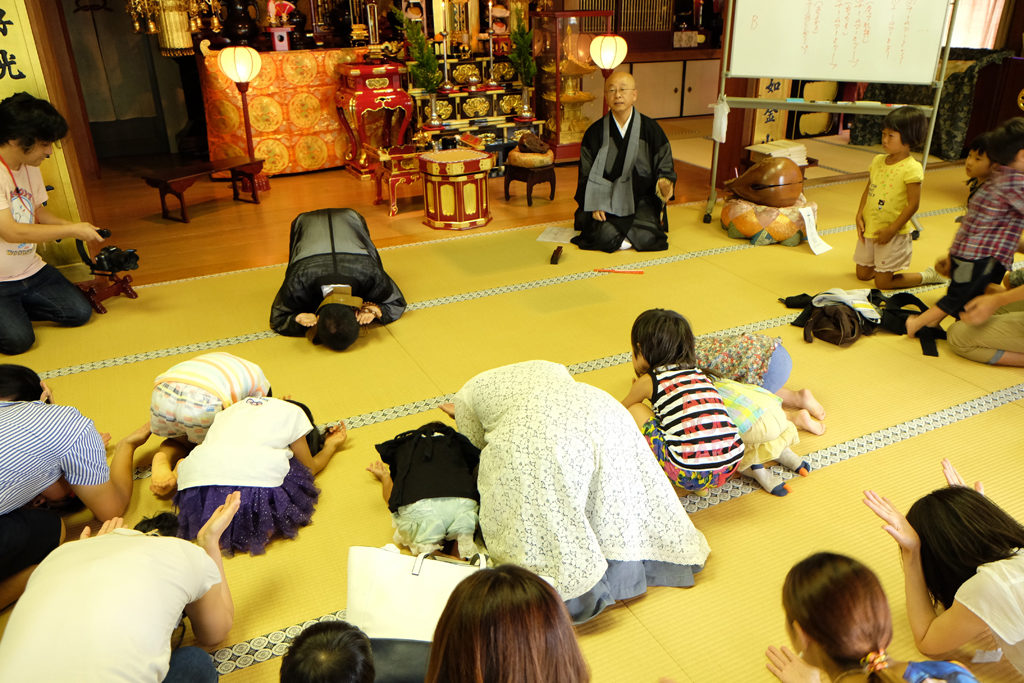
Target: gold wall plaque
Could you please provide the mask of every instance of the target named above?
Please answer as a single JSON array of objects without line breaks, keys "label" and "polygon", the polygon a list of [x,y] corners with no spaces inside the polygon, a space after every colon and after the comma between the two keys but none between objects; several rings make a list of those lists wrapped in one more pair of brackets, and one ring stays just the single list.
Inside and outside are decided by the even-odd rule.
[{"label": "gold wall plaque", "polygon": [[365,83],[367,87],[374,90],[379,89],[386,88],[390,83],[390,79],[386,78],[370,78],[366,79]]},{"label": "gold wall plaque", "polygon": [[515,95],[507,95],[501,98],[499,102],[500,111],[503,114],[517,113],[522,101],[521,95],[517,94]]},{"label": "gold wall plaque", "polygon": [[465,101],[462,108],[465,114],[470,117],[478,117],[487,115],[489,111],[490,107],[488,100],[483,97],[470,97]]},{"label": "gold wall plaque", "polygon": [[446,101],[438,101],[435,105],[435,112],[442,120],[446,120],[450,118],[453,112],[453,108],[450,102]]},{"label": "gold wall plaque", "polygon": [[515,77],[515,71],[513,66],[508,62],[496,62],[493,67],[493,74],[496,79],[506,81],[512,81]]},{"label": "gold wall plaque", "polygon": [[456,83],[463,84],[467,82],[472,74],[479,80],[480,76],[479,67],[475,64],[460,64],[453,69],[453,78]]},{"label": "gold wall plaque", "polygon": [[1017,103],[1019,109],[1024,110],[1024,88],[1018,94]]}]

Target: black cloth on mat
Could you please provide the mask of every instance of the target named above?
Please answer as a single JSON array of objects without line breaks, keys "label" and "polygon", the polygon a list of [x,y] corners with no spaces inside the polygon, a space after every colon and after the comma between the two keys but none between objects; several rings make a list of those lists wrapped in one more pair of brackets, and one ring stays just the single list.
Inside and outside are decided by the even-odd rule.
[{"label": "black cloth on mat", "polygon": [[389,466],[393,487],[389,502],[389,509],[394,513],[401,507],[427,498],[458,497],[479,501],[476,479],[476,472],[480,451],[464,436],[446,424],[433,422],[416,429],[405,432],[386,442],[375,445],[381,460]]}]

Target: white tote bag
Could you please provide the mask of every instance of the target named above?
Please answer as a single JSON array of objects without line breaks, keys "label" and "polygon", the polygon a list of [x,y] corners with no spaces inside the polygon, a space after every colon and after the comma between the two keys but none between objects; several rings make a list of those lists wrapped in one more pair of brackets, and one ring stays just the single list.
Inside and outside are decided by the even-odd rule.
[{"label": "white tote bag", "polygon": [[486,559],[482,554],[477,565],[431,559],[425,554],[413,556],[382,548],[353,546],[349,548],[346,620],[362,629],[370,638],[386,638],[431,641],[438,621],[451,593],[460,581],[486,565]]}]

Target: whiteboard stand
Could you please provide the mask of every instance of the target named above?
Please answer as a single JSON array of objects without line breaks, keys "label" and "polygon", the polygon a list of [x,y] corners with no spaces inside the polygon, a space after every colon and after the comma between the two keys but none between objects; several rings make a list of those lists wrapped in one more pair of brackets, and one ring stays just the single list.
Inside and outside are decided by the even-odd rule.
[{"label": "whiteboard stand", "polygon": [[[768,78],[767,74],[756,75],[745,71],[738,73],[732,70],[734,58],[733,43],[734,22],[738,4],[741,12],[747,11],[758,0],[730,0],[725,19],[723,45],[723,67],[720,74],[719,101],[724,100],[730,108],[743,109],[772,108],[791,111],[826,112],[885,116],[894,109],[892,104],[843,104],[831,102],[812,102],[743,97],[726,97],[725,92],[726,78]],[[934,12],[942,10],[942,26],[945,30],[945,42],[936,44],[937,63],[930,64],[932,77],[924,82],[934,89],[933,103],[931,107],[916,105],[928,117],[928,126],[921,164],[926,169],[939,104],[946,72],[956,13],[960,0],[948,0],[929,9]],[[805,71],[794,62],[783,68],[788,75],[775,74],[771,77],[799,80],[851,80],[835,74],[830,77],[820,60],[812,60],[809,71]],[[719,160],[719,141],[713,143],[710,193],[703,219],[704,223],[709,224],[717,198],[716,180]],[[809,11],[821,6],[820,0],[785,0],[789,5],[806,7]],[[898,82],[901,72],[890,66],[888,75],[866,82]],[[800,16],[799,11],[783,11],[782,7],[772,5],[779,16]],[[761,67],[772,67],[772,57],[766,54],[761,61]],[[920,230],[921,226],[915,215],[911,220],[916,229]],[[877,7],[878,3],[862,0],[863,4]],[[749,11],[740,18],[748,19],[752,16]],[[937,22],[939,14],[933,14],[930,19]],[[838,35],[834,37],[837,43],[845,37]],[[920,73],[922,64],[916,64],[916,71]],[[949,18],[946,23],[945,15],[950,7]],[[920,76],[907,82],[921,81]],[[937,70],[938,78],[933,78]]]}]

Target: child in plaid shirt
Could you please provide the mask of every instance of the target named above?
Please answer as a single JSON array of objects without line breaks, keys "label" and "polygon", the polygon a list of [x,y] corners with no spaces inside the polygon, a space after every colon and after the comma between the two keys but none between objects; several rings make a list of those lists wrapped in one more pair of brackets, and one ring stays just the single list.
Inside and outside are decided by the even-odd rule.
[{"label": "child in plaid shirt", "polygon": [[976,297],[985,294],[988,284],[999,284],[1005,272],[1010,269],[1024,228],[1024,118],[1018,117],[1006,122],[993,132],[989,141],[988,156],[1001,166],[993,171],[992,178],[983,184],[971,200],[949,252],[951,281],[944,296],[920,316],[911,316],[907,321],[907,336],[912,339],[920,329],[926,326],[936,326],[948,315],[958,318],[967,303]]}]

